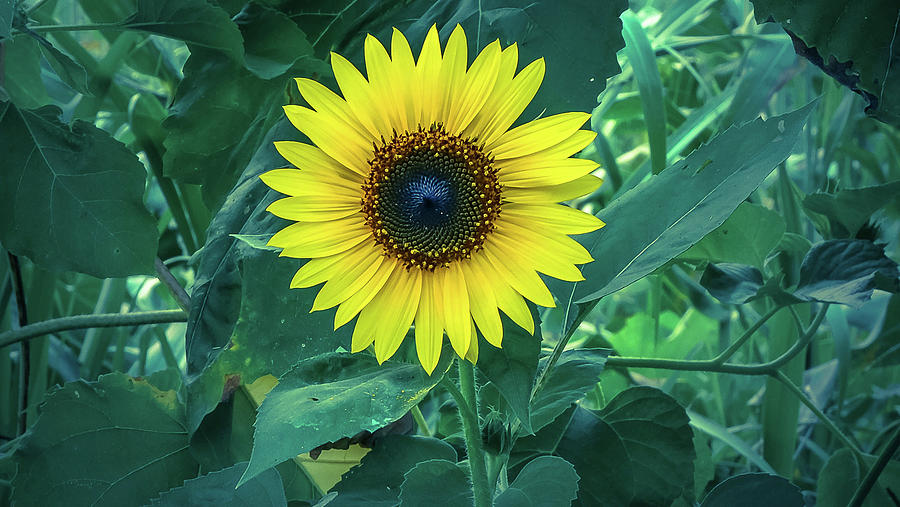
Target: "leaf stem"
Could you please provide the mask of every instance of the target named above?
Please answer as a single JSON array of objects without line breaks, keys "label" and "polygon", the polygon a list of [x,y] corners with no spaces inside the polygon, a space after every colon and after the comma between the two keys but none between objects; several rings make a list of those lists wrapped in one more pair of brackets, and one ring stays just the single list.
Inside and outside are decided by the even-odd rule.
[{"label": "leaf stem", "polygon": [[169,290],[182,310],[186,311],[190,311],[190,297],[161,259],[157,257],[154,261],[154,265],[157,272],[158,278]]},{"label": "leaf stem", "polygon": [[797,385],[781,371],[775,371],[770,375],[780,382],[800,400],[805,405],[810,409],[825,426],[855,454],[858,459],[862,462],[863,455],[859,448],[842,432],[832,420],[814,404]]},{"label": "leaf stem", "polygon": [[[27,415],[31,354],[30,343],[25,341],[20,344],[19,359],[19,366],[17,435],[23,434],[27,429]],[[27,312],[22,275],[18,257],[8,251],[9,269],[11,274],[12,286],[17,308],[17,318],[11,323],[12,329],[9,333],[16,333],[27,327]],[[2,333],[0,337],[0,349],[7,345],[1,338],[7,333]]]},{"label": "leaf stem", "polygon": [[465,441],[475,500],[475,507],[490,507],[492,503],[491,487],[488,483],[481,433],[478,416],[478,403],[475,385],[475,377],[473,365],[465,360],[458,358],[459,380],[462,399],[456,399],[458,406],[467,406],[468,410],[459,410],[463,425]]},{"label": "leaf stem", "polygon": [[414,419],[419,429],[424,435],[428,437],[432,437],[433,435],[421,411],[417,404],[411,410]]},{"label": "leaf stem", "polygon": [[24,326],[20,328],[0,333],[0,348],[19,342],[27,344],[29,339],[66,330],[105,327],[133,326],[137,325],[182,322],[186,322],[188,314],[181,310],[160,310],[158,311],[80,315],[63,317],[44,321]]},{"label": "leaf stem", "polygon": [[850,507],[860,507],[877,480],[881,473],[900,446],[900,426],[898,426],[893,436],[866,475],[855,492],[849,504]]},{"label": "leaf stem", "polygon": [[780,310],[782,306],[775,306],[752,325],[747,328],[743,334],[721,353],[712,359],[712,363],[720,365],[724,363],[734,355],[756,331]]},{"label": "leaf stem", "polygon": [[27,27],[30,31],[49,33],[49,32],[72,31],[109,30],[107,29],[123,30],[127,29],[121,23],[94,23],[92,24],[64,25],[40,25]]}]

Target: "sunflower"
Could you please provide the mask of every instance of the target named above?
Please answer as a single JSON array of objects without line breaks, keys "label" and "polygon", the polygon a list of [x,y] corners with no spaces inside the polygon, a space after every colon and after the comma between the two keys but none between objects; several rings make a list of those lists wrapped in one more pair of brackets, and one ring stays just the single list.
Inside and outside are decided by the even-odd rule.
[{"label": "sunflower", "polygon": [[296,79],[299,91],[311,107],[285,105],[286,117],[314,143],[275,142],[278,152],[296,168],[275,169],[260,176],[274,190],[288,195],[266,208],[275,215],[295,222],[273,235],[268,244],[282,249],[281,256],[311,259],[298,270],[289,285],[296,289],[322,284],[311,311],[336,307],[335,330],[358,316],[352,335],[353,353],[372,346],[379,363],[393,356],[413,323],[418,360],[430,375],[439,360],[445,332],[456,354],[474,362],[477,358],[477,328],[489,343],[500,348],[503,334],[499,311],[533,335],[535,322],[523,297],[541,306],[554,307],[554,299],[537,272],[570,282],[584,279],[576,265],[593,261],[589,253],[568,235],[590,232],[605,225],[594,216],[557,203],[594,191],[602,182],[590,173],[598,166],[591,160],[569,158],[591,143],[596,134],[581,128],[590,115],[577,111],[540,118],[510,129],[540,87],[545,68],[543,59],[534,60],[517,74],[518,52],[515,43],[503,49],[498,39],[485,47],[467,69],[467,42],[463,29],[457,25],[442,52],[437,30],[433,25],[416,60],[403,33],[393,30],[390,52],[372,35],[366,37],[364,50],[367,79],[344,57],[331,53],[331,65],[343,98],[312,79]]}]

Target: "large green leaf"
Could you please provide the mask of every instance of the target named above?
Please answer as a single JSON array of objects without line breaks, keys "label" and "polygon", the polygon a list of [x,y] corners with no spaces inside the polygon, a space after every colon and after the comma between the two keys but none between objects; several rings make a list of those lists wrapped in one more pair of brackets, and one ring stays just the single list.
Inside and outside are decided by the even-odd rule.
[{"label": "large green leaf", "polygon": [[321,67],[320,72],[330,72],[330,68],[320,60],[316,60],[313,54],[313,49],[304,32],[286,15],[278,11],[250,2],[238,15],[235,20],[243,33],[245,53],[244,58],[246,68],[262,79],[271,79],[286,73],[299,59],[308,59],[310,63]]},{"label": "large green leaf", "polygon": [[77,92],[86,95],[91,95],[88,84],[90,81],[84,67],[73,60],[67,55],[59,50],[43,38],[40,45],[40,49],[43,56],[56,73],[58,77],[71,87]]},{"label": "large green leaf", "polygon": [[123,28],[145,31],[151,33],[184,41],[193,45],[223,52],[233,59],[241,60],[243,56],[243,42],[240,32],[224,10],[203,0],[137,0],[137,11],[121,23]]},{"label": "large green leaf", "polygon": [[287,502],[280,475],[276,470],[270,469],[237,488],[237,483],[248,464],[245,462],[187,481],[181,486],[164,493],[149,503],[148,506],[171,507],[191,506],[196,507],[287,507]]},{"label": "large green leaf", "polygon": [[438,439],[415,436],[391,435],[383,439],[377,440],[372,450],[361,460],[360,464],[343,475],[341,481],[331,490],[338,493],[337,497],[328,504],[333,507],[351,507],[361,505],[372,507],[391,507],[396,505],[399,500],[400,487],[406,474],[419,463],[430,460],[445,460],[456,463],[457,458],[456,451],[448,444]]},{"label": "large green leaf", "polygon": [[13,18],[15,14],[15,8],[16,0],[0,0],[0,39],[8,38],[10,34]]},{"label": "large green leaf", "polygon": [[900,126],[900,78],[890,70],[900,65],[900,54],[894,47],[900,15],[900,7],[895,0],[867,0],[851,3],[829,0],[802,0],[791,2],[776,0],[753,0],[757,23],[774,19],[795,37],[795,47],[799,53],[834,77],[842,84],[864,96],[868,102],[867,112],[882,121]]},{"label": "large green leaf", "polygon": [[522,507],[535,506],[558,507],[568,507],[577,496],[579,476],[576,472],[572,464],[557,456],[541,456],[527,463],[506,490],[496,498],[495,503],[496,507]]},{"label": "large green leaf", "polygon": [[689,260],[746,264],[762,269],[768,254],[781,240],[786,228],[784,220],[781,215],[760,205],[742,202],[725,222],[678,257]]},{"label": "large green leaf", "polygon": [[[40,60],[41,56],[37,41],[26,35],[18,35],[18,36],[3,40],[4,53],[4,65],[2,70],[5,78],[3,86],[10,100],[19,107],[25,109],[37,108],[50,103],[41,75]],[[0,111],[5,106],[0,105]]]},{"label": "large green leaf", "polygon": [[900,180],[880,185],[840,190],[834,194],[822,192],[817,192],[807,195],[803,200],[803,205],[806,210],[823,215],[827,218],[829,224],[828,231],[819,231],[827,237],[848,238],[855,236],[859,230],[869,219],[873,213],[895,199],[900,195]]},{"label": "large green leaf", "polygon": [[[541,333],[539,325],[536,325],[534,337],[506,317],[502,315],[503,327],[503,338],[502,349],[489,344],[482,346],[479,352],[479,358],[476,365],[483,376],[493,383],[520,421],[525,431],[531,433],[530,399],[538,364],[538,359],[540,352]],[[533,317],[538,324],[540,318],[533,311]]]},{"label": "large green leaf", "polygon": [[[550,423],[573,403],[584,397],[586,393],[596,385],[603,370],[610,351],[606,349],[577,349],[564,352],[546,380],[544,386],[532,401],[531,412],[531,427],[535,432]],[[545,359],[542,364],[547,364]]]},{"label": "large green leaf", "polygon": [[709,293],[723,303],[732,304],[743,304],[755,298],[764,284],[762,273],[754,266],[732,263],[721,263],[717,264],[708,264],[700,280],[701,285],[707,289]]},{"label": "large green leaf", "polygon": [[318,356],[302,361],[280,378],[277,386],[269,392],[259,409],[255,427],[253,453],[242,482],[287,459],[325,443],[366,430],[373,431],[398,419],[415,405],[440,381],[452,362],[445,357],[430,377],[419,365],[388,361],[381,365],[372,357],[364,354],[332,353]]},{"label": "large green leaf", "polygon": [[635,494],[640,479],[624,442],[613,427],[594,413],[578,406],[564,435],[557,445],[555,453],[572,463],[580,477],[578,497],[576,505],[590,506],[595,505],[629,505]]},{"label": "large green leaf", "polygon": [[64,498],[67,505],[119,506],[140,504],[166,490],[180,485],[185,480],[195,476],[197,467],[188,450],[188,437],[183,406],[179,403],[174,390],[161,391],[146,381],[131,378],[119,373],[102,376],[97,382],[76,381],[52,391],[43,403],[40,416],[15,455],[20,468],[13,482],[15,503],[22,505],[51,505]]},{"label": "large green leaf", "polygon": [[848,505],[859,482],[860,478],[859,466],[853,453],[848,448],[843,448],[834,453],[828,460],[820,471],[817,483],[817,507],[843,507]]},{"label": "large green leaf", "polygon": [[799,489],[784,478],[774,475],[763,473],[749,473],[731,477],[718,485],[709,493],[700,507],[755,507],[763,505],[770,507],[804,507],[803,497]]},{"label": "large green leaf", "polygon": [[152,272],[157,249],[157,234],[154,220],[142,203],[146,172],[135,155],[105,132],[86,122],[77,121],[70,127],[59,120],[60,110],[52,105],[34,111],[22,110],[7,103],[0,106],[0,153],[4,154],[0,173],[0,240],[9,251],[28,257],[36,263],[49,269],[78,271],[102,278]]},{"label": "large green leaf", "polygon": [[867,240],[831,240],[814,245],[801,263],[799,285],[794,294],[805,300],[846,304],[857,307],[870,299],[874,288],[880,288],[897,293],[898,277],[898,264],[885,256],[883,247]]},{"label": "large green leaf", "polygon": [[415,507],[436,504],[449,507],[470,507],[475,505],[469,478],[466,473],[454,462],[440,459],[436,459],[420,463],[407,473],[401,486],[400,497],[400,507]]},{"label": "large green leaf", "polygon": [[672,398],[660,390],[648,387],[632,387],[619,394],[599,412],[599,416],[614,429],[621,438],[630,456],[636,479],[634,503],[646,505],[666,505],[686,493],[693,496],[693,464],[695,456],[692,431],[685,410]]},{"label": "large green leaf", "polygon": [[[598,231],[580,238],[595,259],[603,259],[583,266],[585,281],[577,283],[574,294],[578,302],[591,301],[621,289],[653,271],[687,249],[725,221],[734,210],[791,151],[813,103],[796,111],[764,121],[760,119],[727,130],[683,160],[645,181],[616,199],[597,215],[608,224]],[[557,298],[566,302],[571,291],[572,284],[554,284]]]}]

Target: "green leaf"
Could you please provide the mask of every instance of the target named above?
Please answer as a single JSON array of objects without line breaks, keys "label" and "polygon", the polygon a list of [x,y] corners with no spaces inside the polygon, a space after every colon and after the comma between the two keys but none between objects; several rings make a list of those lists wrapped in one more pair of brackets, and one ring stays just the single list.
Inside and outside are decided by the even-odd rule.
[{"label": "green leaf", "polygon": [[231,234],[230,236],[241,241],[252,248],[262,250],[273,252],[281,252],[281,248],[269,246],[268,242],[274,234]]},{"label": "green leaf", "polygon": [[[537,369],[540,351],[541,333],[539,323],[535,327],[535,335],[533,336],[503,315],[503,338],[502,349],[489,344],[481,346],[476,366],[484,377],[494,384],[521,423],[526,433],[532,433],[529,403]],[[539,316],[533,311],[536,324],[540,322]]]},{"label": "green leaf", "polygon": [[867,113],[884,122],[900,127],[900,79],[890,71],[897,59],[893,43],[897,35],[897,22],[900,16],[896,0],[867,0],[854,3],[851,9],[845,3],[826,0],[807,0],[800,2],[783,2],[779,0],[753,0],[756,20],[760,23],[773,19],[781,24],[792,35],[797,52],[818,66],[845,86],[864,96],[868,102]]},{"label": "green leaf", "polygon": [[538,506],[555,507],[568,507],[577,496],[579,476],[576,472],[572,464],[557,456],[541,456],[527,463],[507,489],[495,499],[495,506],[500,507]]},{"label": "green leaf", "polygon": [[639,477],[624,442],[613,427],[594,413],[578,406],[574,412],[567,430],[556,448],[556,453],[574,465],[576,471],[581,478],[579,485],[579,496],[574,505],[629,505],[634,497]]},{"label": "green leaf", "polygon": [[817,507],[842,507],[848,505],[855,491],[860,479],[859,467],[855,457],[850,449],[844,448],[835,452],[828,460],[820,471],[817,483]]},{"label": "green leaf", "polygon": [[89,79],[84,67],[74,61],[67,55],[62,52],[45,40],[40,45],[41,53],[59,77],[74,90],[80,93],[88,96],[92,95],[88,85]]},{"label": "green leaf", "polygon": [[[586,280],[575,285],[575,296],[579,303],[594,300],[617,291],[650,273],[684,251],[725,221],[734,210],[791,151],[813,103],[794,112],[730,128],[686,158],[620,196],[597,215],[607,223],[605,227],[580,239],[595,259],[605,260],[584,265],[583,272]],[[569,290],[570,285],[555,285]],[[674,194],[671,188],[679,188]]]},{"label": "green leaf", "polygon": [[769,252],[778,245],[785,231],[785,223],[781,215],[760,205],[742,202],[725,222],[679,256],[681,259],[701,261],[747,264],[762,269]]},{"label": "green leaf", "polygon": [[900,195],[900,180],[868,187],[841,190],[835,193],[816,192],[808,195],[802,200],[805,210],[827,216],[830,231],[820,231],[823,235],[830,232],[830,237],[845,238],[854,237],[861,227],[868,221],[872,214],[895,199]]},{"label": "green leaf", "polygon": [[60,110],[52,105],[30,112],[7,104],[0,106],[0,151],[4,154],[0,180],[0,240],[7,249],[49,269],[77,271],[102,278],[152,272],[157,250],[156,222],[142,203],[146,171],[134,154],[104,131],[80,120],[69,126],[59,121]]},{"label": "green leaf", "polygon": [[233,59],[239,61],[243,58],[243,42],[240,31],[224,10],[203,0],[137,0],[137,11],[120,24],[123,28],[143,31],[183,41],[196,46],[221,51]]},{"label": "green leaf", "polygon": [[437,459],[420,463],[407,473],[401,486],[400,497],[400,507],[415,507],[436,504],[449,507],[470,507],[475,505],[469,478],[465,472],[453,462],[445,460]]},{"label": "green leaf", "polygon": [[61,498],[71,505],[119,506],[140,504],[196,475],[197,467],[188,450],[188,438],[183,407],[178,401],[175,391],[161,391],[146,381],[134,379],[119,373],[101,376],[97,382],[75,381],[50,392],[41,406],[41,414],[16,454],[19,470],[13,482],[14,492],[13,502],[22,505],[50,505]]},{"label": "green leaf", "polygon": [[599,412],[599,416],[614,429],[622,439],[629,453],[636,476],[640,482],[636,485],[634,502],[647,505],[667,505],[687,491],[692,495],[694,486],[693,465],[695,457],[692,432],[685,410],[672,398],[659,389],[644,386],[629,388],[615,397]]},{"label": "green leaf", "polygon": [[718,485],[709,493],[700,507],[756,507],[762,505],[769,507],[803,507],[804,503],[803,496],[798,488],[785,479],[776,475],[761,473],[749,473],[731,477]]},{"label": "green leaf", "polygon": [[[533,431],[537,431],[554,420],[557,416],[565,411],[573,403],[584,397],[586,393],[596,385],[603,370],[610,351],[606,349],[580,349],[564,351],[556,365],[545,382],[543,388],[533,400],[531,408],[531,426]],[[540,362],[546,366],[546,359]]]},{"label": "green leaf", "polygon": [[[9,99],[17,106],[24,109],[34,109],[50,103],[41,75],[40,58],[40,50],[35,39],[25,35],[20,35],[3,40],[5,54],[3,70],[5,77],[4,87]],[[0,111],[5,107],[0,104]]]},{"label": "green leaf", "polygon": [[164,493],[150,502],[149,506],[172,507],[189,506],[198,507],[239,507],[246,506],[275,507],[288,506],[279,472],[271,469],[257,476],[252,480],[236,488],[237,483],[247,466],[246,461],[221,470],[187,481],[181,486]]},{"label": "green leaf", "polygon": [[16,0],[0,0],[0,39],[4,39],[9,38],[13,19],[15,12],[15,8]]},{"label": "green leaf", "polygon": [[625,11],[621,17],[623,25],[622,35],[625,41],[625,53],[632,67],[638,85],[643,113],[643,120],[646,125],[651,161],[652,174],[659,174],[666,166],[666,118],[663,97],[663,88],[657,64],[657,58],[648,38],[642,27],[639,19],[630,11]]},{"label": "green leaf", "polygon": [[743,304],[755,298],[764,283],[761,272],[756,267],[740,264],[728,263],[708,264],[699,282],[716,298],[723,303],[732,304]]},{"label": "green leaf", "polygon": [[373,431],[398,419],[421,400],[441,379],[452,362],[448,353],[430,377],[420,365],[388,361],[379,366],[375,358],[364,354],[330,353],[302,361],[280,378],[278,385],[269,392],[259,409],[255,426],[254,445],[249,467],[242,479],[242,483],[263,471],[285,460],[322,444],[366,430]]},{"label": "green leaf", "polygon": [[253,3],[248,3],[235,19],[243,35],[245,52],[244,59],[246,68],[262,79],[271,79],[284,74],[300,59],[306,59],[321,66],[321,72],[330,72],[330,68],[319,60],[315,59],[312,45],[308,41],[304,32],[286,15],[278,11]]},{"label": "green leaf", "polygon": [[765,472],[775,474],[774,470],[768,462],[748,444],[739,437],[717,422],[691,411],[687,411],[690,418],[690,425],[729,446],[754,465]]},{"label": "green leaf", "polygon": [[337,497],[328,504],[332,507],[351,507],[361,505],[373,507],[391,507],[397,504],[401,485],[406,474],[419,463],[431,460],[445,460],[455,463],[457,459],[456,451],[448,444],[438,439],[415,436],[391,435],[385,438],[377,440],[372,450],[361,459],[360,464],[343,475],[341,481],[331,490],[338,493]]},{"label": "green leaf", "polygon": [[885,256],[883,247],[866,240],[843,240],[826,241],[815,245],[808,253],[801,264],[799,285],[794,295],[805,300],[845,304],[857,307],[869,300],[875,288],[897,292],[898,264]]}]

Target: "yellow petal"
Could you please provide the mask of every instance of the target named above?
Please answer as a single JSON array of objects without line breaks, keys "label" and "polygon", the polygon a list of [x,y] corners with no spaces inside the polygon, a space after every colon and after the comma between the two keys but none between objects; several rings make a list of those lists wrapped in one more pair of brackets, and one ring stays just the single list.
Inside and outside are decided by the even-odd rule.
[{"label": "yellow petal", "polygon": [[365,286],[370,281],[383,261],[384,255],[379,247],[370,244],[348,253],[343,261],[344,270],[335,276],[330,278],[320,290],[315,299],[311,312],[330,308],[346,300]]},{"label": "yellow petal", "polygon": [[534,323],[531,313],[521,295],[506,283],[504,274],[496,271],[486,257],[481,255],[471,258],[471,264],[476,267],[477,272],[482,274],[486,283],[490,286],[499,308],[518,325],[533,335],[534,331]]},{"label": "yellow petal", "polygon": [[472,339],[470,340],[470,344],[465,356],[465,359],[469,361],[473,364],[476,364],[478,359],[479,347],[475,325],[474,321],[470,321],[471,333]]},{"label": "yellow petal", "polygon": [[348,168],[362,175],[366,175],[369,167],[367,161],[373,150],[372,145],[360,136],[355,134],[346,124],[333,117],[318,113],[305,107],[294,105],[282,106],[287,117],[297,129],[305,134],[320,148],[332,158]]},{"label": "yellow petal", "polygon": [[590,117],[590,113],[578,112],[568,112],[537,119],[508,131],[485,148],[498,160],[501,160],[529,155],[554,146],[570,138]]},{"label": "yellow petal", "polygon": [[442,123],[446,123],[450,116],[450,107],[461,90],[465,79],[467,56],[467,43],[465,34],[461,26],[457,24],[449,38],[444,53],[439,76],[440,103],[436,105],[434,121]]},{"label": "yellow petal", "polygon": [[410,76],[398,74],[385,48],[378,39],[371,35],[367,35],[365,40],[364,49],[367,74],[370,85],[377,102],[370,106],[386,118],[387,122],[391,129],[400,132],[408,130],[406,112],[402,104],[408,91],[404,85]]},{"label": "yellow petal", "polygon": [[295,81],[302,96],[317,113],[337,119],[351,131],[369,144],[376,138],[362,126],[347,102],[323,85],[313,80],[305,78],[296,78]]},{"label": "yellow petal", "polygon": [[371,229],[359,218],[355,216],[327,222],[312,222],[308,223],[300,222],[288,226],[277,233],[269,240],[268,245],[283,248],[281,255],[290,257],[303,258],[325,257],[345,251],[352,247],[357,245],[371,236]]},{"label": "yellow petal", "polygon": [[499,41],[495,41],[483,49],[466,74],[458,92],[452,99],[449,109],[449,115],[446,121],[445,128],[450,135],[458,135],[463,131],[482,108],[495,84],[500,63],[501,50]]},{"label": "yellow petal", "polygon": [[317,285],[328,280],[344,268],[342,262],[347,254],[342,253],[331,256],[319,258],[311,259],[304,264],[295,274],[290,285],[291,288],[305,288]]},{"label": "yellow petal", "polygon": [[394,70],[394,75],[401,78],[394,81],[402,88],[397,92],[405,118],[401,123],[412,129],[417,128],[421,111],[421,85],[419,76],[415,69],[415,62],[411,49],[407,40],[400,30],[394,28],[392,33],[391,48],[391,58]]},{"label": "yellow petal", "polygon": [[565,205],[553,204],[546,204],[508,203],[503,208],[503,218],[510,218],[520,223],[536,222],[553,227],[566,234],[581,234],[591,232],[604,226],[603,222],[595,216],[577,209]]},{"label": "yellow petal", "polygon": [[351,353],[357,353],[365,349],[375,341],[377,323],[378,325],[379,315],[367,306],[360,314],[352,333],[351,340]]},{"label": "yellow petal", "polygon": [[488,342],[495,346],[500,347],[503,334],[502,323],[499,316],[497,304],[491,287],[490,278],[481,272],[479,263],[473,262],[461,262],[461,268],[465,277],[469,300],[471,313],[478,327]]},{"label": "yellow petal", "polygon": [[503,190],[503,198],[509,201],[519,203],[556,203],[577,198],[591,193],[601,186],[603,179],[591,175],[587,175],[570,182],[558,185],[542,187],[510,188]]},{"label": "yellow petal", "polygon": [[595,162],[587,159],[570,158],[562,159],[551,159],[543,157],[523,157],[515,159],[501,161],[497,164],[499,180],[504,187],[532,187],[556,185],[568,182],[589,174],[600,165]]},{"label": "yellow petal", "polygon": [[493,232],[496,237],[495,242],[495,248],[502,254],[502,258],[507,260],[514,256],[520,268],[527,267],[561,280],[568,281],[583,281],[584,277],[574,264],[554,250],[550,244],[540,240],[535,240],[533,236],[528,234],[510,234],[499,229]]},{"label": "yellow petal", "polygon": [[343,186],[341,178],[333,178],[329,181],[319,176],[313,171],[284,168],[271,170],[260,175],[260,179],[269,187],[281,193],[293,196],[301,196],[332,195],[360,200],[361,194],[361,187],[357,185],[353,187]]},{"label": "yellow petal", "polygon": [[468,348],[471,337],[469,321],[471,320],[469,309],[469,303],[464,275],[460,269],[460,262],[454,262],[447,268],[438,268],[435,272],[438,288],[442,292],[444,326],[452,346],[460,357],[464,356]]},{"label": "yellow petal", "polygon": [[346,300],[340,304],[335,315],[334,328],[335,330],[342,326],[354,318],[362,309],[368,305],[377,294],[381,291],[389,277],[397,266],[397,262],[395,259],[385,258],[371,278],[362,288],[353,294]]},{"label": "yellow petal", "polygon": [[394,271],[385,286],[373,300],[370,304],[372,311],[380,315],[378,324],[376,329],[375,348],[376,359],[381,363],[390,358],[397,350],[405,337],[414,318],[421,297],[422,277],[422,270],[414,269],[408,271],[401,269]]},{"label": "yellow petal", "polygon": [[[277,150],[284,158],[299,168],[301,173],[309,177],[351,190],[358,194],[364,178],[359,174],[350,170],[329,156],[319,148],[309,144],[291,141],[278,141],[274,143]],[[295,195],[308,195],[302,192]]]},{"label": "yellow petal", "polygon": [[381,117],[380,110],[376,106],[375,97],[370,85],[354,65],[337,53],[331,52],[331,63],[335,78],[345,99],[364,128],[376,139],[384,136],[390,137],[390,131],[386,118]]},{"label": "yellow petal", "polygon": [[424,272],[422,280],[422,294],[415,320],[415,329],[416,349],[419,360],[426,372],[430,375],[439,361],[442,347],[443,328],[442,305],[440,299],[440,292],[435,291],[435,275],[430,272]]},{"label": "yellow petal", "polygon": [[541,243],[536,248],[553,257],[574,264],[581,264],[590,262],[594,260],[588,251],[578,242],[555,229],[535,222],[524,221],[517,221],[507,215],[502,217],[502,222],[498,219],[497,230],[502,232],[504,236],[513,238],[513,242],[521,240],[531,243]]},{"label": "yellow petal", "polygon": [[494,236],[490,237],[482,252],[496,273],[502,275],[505,282],[509,284],[512,288],[536,304],[547,307],[554,307],[555,303],[551,294],[544,283],[531,266],[526,265],[520,257],[513,252],[512,257],[506,257],[506,252],[499,251]]},{"label": "yellow petal", "polygon": [[275,201],[268,206],[266,210],[279,217],[291,220],[310,222],[320,222],[340,219],[351,215],[360,211],[360,201],[358,196],[348,197],[332,194],[322,194],[297,197],[288,197]]},{"label": "yellow petal", "polygon": [[434,122],[439,121],[438,116],[443,98],[443,86],[440,80],[440,75],[442,63],[442,57],[440,43],[436,26],[432,25],[427,34],[416,65],[422,92],[422,108],[419,122],[421,126],[428,127]]},{"label": "yellow petal", "polygon": [[[463,132],[461,137],[476,138],[480,144],[488,142],[488,126],[493,124],[497,118],[496,114],[510,99],[509,95],[518,60],[518,46],[514,43],[502,50],[494,84],[484,104]],[[497,132],[498,137],[503,132]],[[508,124],[504,129],[508,128]]]},{"label": "yellow petal", "polygon": [[487,146],[495,143],[509,128],[524,111],[535,95],[543,79],[545,70],[545,61],[541,58],[531,63],[518,74],[504,91],[497,101],[485,106],[482,111],[491,115],[485,122],[483,128],[483,141]]}]

